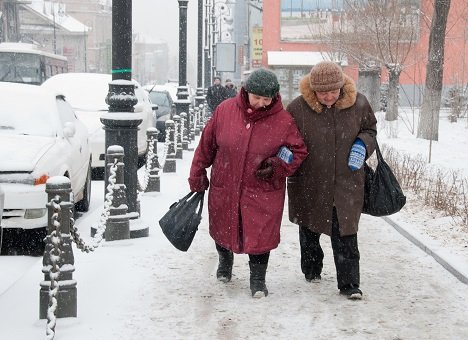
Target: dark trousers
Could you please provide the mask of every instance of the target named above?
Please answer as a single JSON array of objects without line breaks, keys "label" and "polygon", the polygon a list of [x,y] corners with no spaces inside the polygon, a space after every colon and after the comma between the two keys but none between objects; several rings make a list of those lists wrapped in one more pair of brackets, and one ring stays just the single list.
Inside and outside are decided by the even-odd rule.
[{"label": "dark trousers", "polygon": [[[336,208],[333,208],[332,227],[331,243],[333,251],[337,278],[338,290],[349,284],[353,284],[359,286],[360,282],[359,264],[360,256],[357,239],[357,234],[340,237],[338,220],[336,212]],[[319,241],[321,234],[313,232],[306,226],[299,226],[299,236],[301,252],[301,269],[304,274],[320,274],[323,267],[323,260],[324,254]]]},{"label": "dark trousers", "polygon": [[[268,264],[270,252],[266,252],[266,253],[255,255],[249,254],[249,260],[251,263],[260,264]],[[226,253],[231,252],[231,251],[223,247],[216,243],[215,242],[217,251],[221,253]]]}]

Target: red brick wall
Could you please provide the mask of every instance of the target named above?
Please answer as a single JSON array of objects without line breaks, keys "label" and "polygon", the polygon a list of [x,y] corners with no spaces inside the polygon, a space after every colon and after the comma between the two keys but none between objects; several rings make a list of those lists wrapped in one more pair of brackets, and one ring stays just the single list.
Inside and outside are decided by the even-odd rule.
[{"label": "red brick wall", "polygon": [[[468,5],[468,1],[462,1],[459,0],[451,2],[446,38],[445,49],[444,78],[444,84],[448,85],[460,83],[464,77],[464,83],[468,83],[468,26]],[[421,0],[421,22],[420,39],[413,48],[405,63],[405,67],[401,75],[400,80],[400,84],[424,84],[425,80],[430,26],[430,20],[433,10],[433,0]],[[282,42],[280,39],[280,0],[264,0],[263,5],[263,66],[268,67],[267,51],[320,51],[320,45],[311,43],[300,43]],[[351,65],[345,68],[346,73],[357,79],[357,65]],[[386,76],[384,73],[382,81],[386,81]]]}]

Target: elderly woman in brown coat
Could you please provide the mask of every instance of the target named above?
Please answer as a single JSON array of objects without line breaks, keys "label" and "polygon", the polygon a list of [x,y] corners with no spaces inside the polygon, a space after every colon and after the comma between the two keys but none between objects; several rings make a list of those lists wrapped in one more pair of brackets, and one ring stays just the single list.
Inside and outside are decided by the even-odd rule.
[{"label": "elderly woman in brown coat", "polygon": [[[319,240],[321,234],[330,235],[337,276],[338,290],[350,299],[361,299],[359,264],[360,257],[357,239],[358,226],[364,200],[364,170],[362,164],[374,151],[376,131],[376,117],[365,96],[357,92],[356,87],[352,79],[343,73],[340,66],[332,62],[324,61],[314,66],[309,74],[300,81],[300,96],[296,98],[288,105],[287,110],[292,114],[308,148],[309,155],[293,176],[288,178],[289,218],[291,222],[298,224],[301,253],[301,268],[307,281],[320,281],[324,255]],[[350,151],[358,144],[362,145],[362,160],[355,168],[350,166]]]}]

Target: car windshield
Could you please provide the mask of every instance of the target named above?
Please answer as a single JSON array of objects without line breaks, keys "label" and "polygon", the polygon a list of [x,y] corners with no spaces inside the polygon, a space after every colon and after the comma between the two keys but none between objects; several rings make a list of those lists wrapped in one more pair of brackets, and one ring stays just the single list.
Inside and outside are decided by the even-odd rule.
[{"label": "car windshield", "polygon": [[165,92],[163,92],[153,91],[149,93],[150,98],[152,102],[153,103],[159,105],[157,106],[162,106],[169,107],[170,105],[167,95]]},{"label": "car windshield", "polygon": [[20,98],[16,95],[5,95],[0,102],[0,135],[24,135],[51,136],[55,136],[56,124],[52,118],[52,110],[54,109],[49,100],[38,96],[34,98],[30,97],[26,100]]}]

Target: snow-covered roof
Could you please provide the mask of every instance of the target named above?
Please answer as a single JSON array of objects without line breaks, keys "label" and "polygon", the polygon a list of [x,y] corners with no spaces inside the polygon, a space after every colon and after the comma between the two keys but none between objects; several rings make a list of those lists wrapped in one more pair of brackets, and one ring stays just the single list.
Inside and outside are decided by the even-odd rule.
[{"label": "snow-covered roof", "polygon": [[32,10],[37,13],[51,22],[55,22],[55,24],[70,32],[80,33],[87,32],[91,30],[91,28],[85,25],[76,19],[66,13],[66,8],[65,4],[59,3],[54,3],[50,1],[37,0],[33,0],[30,4],[24,5],[28,8]]},{"label": "snow-covered roof", "polygon": [[[329,54],[320,52],[298,51],[268,51],[267,53],[269,66],[313,66],[319,62],[326,60],[330,60]],[[344,65],[347,63],[343,60],[340,65]]]}]

